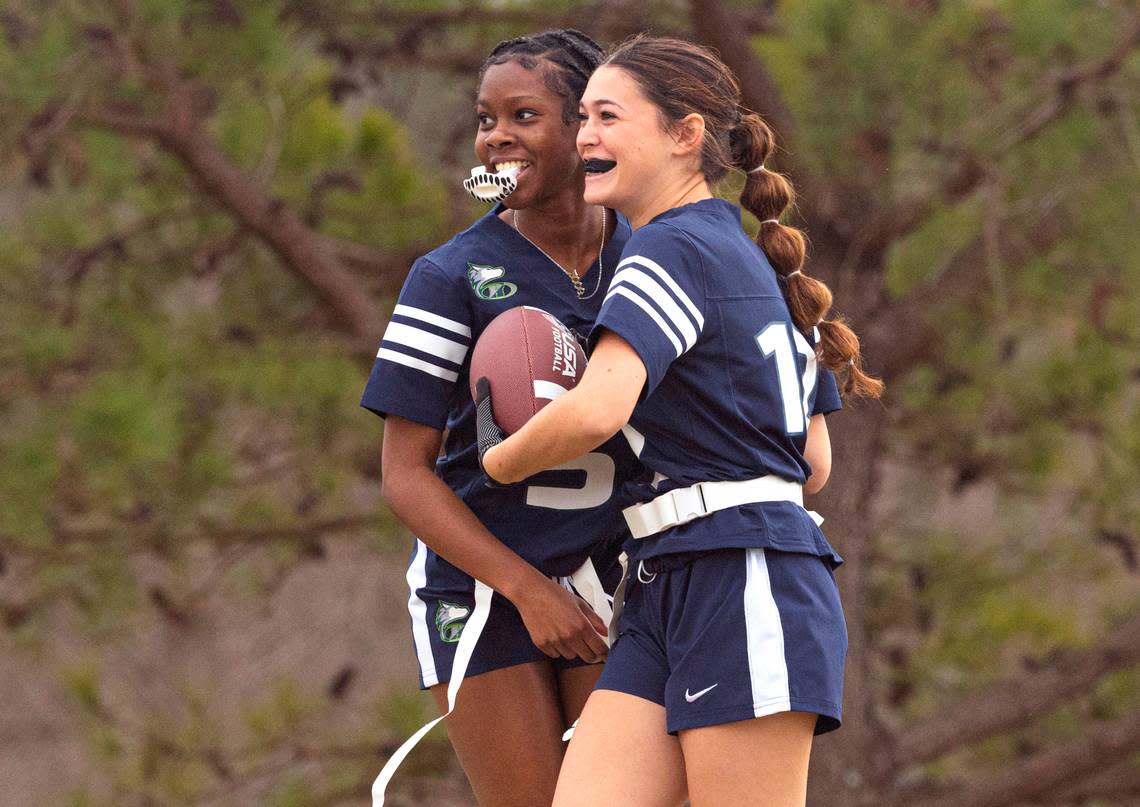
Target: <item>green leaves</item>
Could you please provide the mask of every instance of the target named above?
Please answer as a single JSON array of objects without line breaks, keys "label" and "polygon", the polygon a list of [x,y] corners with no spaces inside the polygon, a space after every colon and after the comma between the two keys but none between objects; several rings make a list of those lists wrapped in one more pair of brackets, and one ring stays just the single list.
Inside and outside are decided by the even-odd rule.
[{"label": "green leaves", "polygon": [[[241,188],[292,214],[331,252],[346,242],[364,256],[345,270],[370,295],[393,284],[389,266],[446,238],[467,209],[446,182],[468,160],[472,77],[449,66],[479,59],[495,39],[522,33],[531,5],[517,4],[142,0],[124,3],[12,0],[22,31],[0,30],[0,544],[6,565],[3,613],[28,638],[62,605],[83,637],[104,648],[150,620],[165,626],[193,624],[199,587],[223,586],[235,609],[264,608],[293,569],[325,558],[324,524],[365,525],[350,534],[374,553],[404,553],[407,536],[377,502],[379,423],[356,405],[371,358],[335,330],[325,306],[268,241],[217,200],[226,196],[142,123],[169,125],[176,113],[243,171]],[[988,4],[791,0],[760,10],[734,3],[763,33],[754,42],[797,121],[795,148],[776,157],[793,178],[810,177],[811,198],[801,200],[816,260],[855,322],[900,308],[932,329],[919,360],[893,380],[886,405],[890,451],[883,461],[861,456],[835,476],[890,476],[867,546],[872,605],[851,624],[870,624],[883,698],[856,706],[891,723],[945,710],[947,703],[1022,665],[1097,639],[1102,620],[1136,608],[1125,557],[1140,519],[1140,415],[1136,395],[1140,333],[1140,214],[1136,55],[1078,85],[1060,82],[1068,70],[1104,61],[1122,36],[1122,6],[1066,0]],[[88,737],[113,785],[111,803],[188,804],[217,793],[218,784],[260,769],[265,783],[254,797],[272,805],[328,804],[360,795],[381,743],[408,735],[433,713],[427,696],[395,688],[359,727],[357,757],[306,759],[303,774],[293,769],[297,726],[335,722],[328,746],[346,733],[305,682],[282,677],[265,698],[226,704],[249,736],[225,747],[209,690],[174,698],[187,719],[118,725],[102,712],[112,669],[101,660],[67,671],[60,684],[90,720]],[[1031,733],[993,741],[968,762],[1003,765],[1023,752],[1017,743],[1068,735],[1091,715],[1119,716],[1136,705],[1136,676],[1118,676]],[[660,27],[683,29],[689,8],[673,2],[635,10]],[[440,742],[411,764],[445,770]],[[219,567],[208,582],[187,572],[204,556]],[[541,10],[541,19],[585,8],[568,0]],[[881,221],[906,222],[905,233],[877,234]],[[158,590],[138,569],[164,576]],[[917,316],[905,305],[929,299]]]},{"label": "green leaves", "polygon": [[983,213],[981,203],[975,198],[960,204],[947,206],[938,210],[917,230],[893,242],[887,255],[885,271],[886,286],[892,297],[901,298],[913,292],[925,282],[932,281],[948,269],[964,248],[980,236]]}]

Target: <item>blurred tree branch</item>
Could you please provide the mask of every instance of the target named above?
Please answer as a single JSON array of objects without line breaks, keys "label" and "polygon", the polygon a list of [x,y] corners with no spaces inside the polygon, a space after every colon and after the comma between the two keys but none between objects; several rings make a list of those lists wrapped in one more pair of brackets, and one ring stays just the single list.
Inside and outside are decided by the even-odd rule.
[{"label": "blurred tree branch", "polygon": [[[977,776],[968,783],[930,798],[921,798],[909,794],[897,803],[913,807],[1003,807],[1042,797],[1073,783],[1100,772],[1140,750],[1140,722],[1134,713],[1115,720],[1092,725],[1081,737],[1037,753],[996,773]],[[1013,697],[1025,697],[1024,692]]]},{"label": "blurred tree branch", "polygon": [[951,751],[1026,724],[1054,710],[1064,703],[1086,692],[1103,676],[1140,663],[1140,614],[1109,632],[1108,638],[1096,646],[1084,651],[1065,653],[1049,660],[1044,668],[1000,683],[940,712],[936,718],[904,730],[897,735],[895,765],[903,767],[931,760]]},{"label": "blurred tree branch", "polygon": [[[885,302],[870,315],[864,338],[869,343],[882,346],[874,352],[876,364],[886,379],[899,378],[923,357],[931,355],[931,347],[938,342],[939,336],[927,320],[932,307],[950,300],[961,300],[985,287],[987,279],[987,252],[984,238],[980,235],[955,255],[938,275],[895,301]],[[1044,254],[1061,238],[1063,231],[1054,200],[1048,200],[1030,225],[1019,229],[1020,233],[1030,233],[1029,239],[1004,238],[997,244],[1003,264],[1016,266],[1035,256]]]},{"label": "blurred tree branch", "polygon": [[1114,765],[1110,765],[1100,773],[1095,774],[1073,787],[1062,791],[1058,803],[1066,805],[1108,800],[1131,804],[1140,798],[1140,763],[1134,760],[1126,760]]},{"label": "blurred tree branch", "polygon": [[265,543],[281,540],[294,540],[310,541],[327,534],[375,526],[383,520],[379,512],[367,512],[334,517],[329,519],[263,527],[250,527],[214,523],[208,520],[200,520],[199,525],[203,535],[219,543]]},{"label": "blurred tree branch", "polygon": [[[1047,98],[1037,106],[1023,113],[1020,121],[1009,129],[995,146],[994,153],[1004,153],[1037,137],[1052,123],[1059,119],[1072,109],[1081,87],[1108,79],[1120,71],[1127,55],[1140,46],[1140,14],[1134,14],[1123,27],[1123,33],[1118,43],[1107,56],[1056,74],[1043,84],[1042,92]],[[884,252],[894,241],[915,231],[948,201],[960,200],[971,194],[981,186],[987,175],[982,169],[977,155],[960,151],[951,170],[937,193],[925,199],[914,200],[890,210],[878,212],[873,216],[861,253],[856,259],[867,260]]]},{"label": "blurred tree branch", "polygon": [[[297,275],[334,314],[334,326],[359,338],[361,345],[372,347],[378,335],[379,317],[375,304],[362,284],[343,266],[327,239],[307,226],[279,200],[272,197],[255,174],[235,165],[201,127],[196,106],[196,87],[192,79],[180,78],[175,64],[147,59],[143,54],[134,51],[130,63],[164,94],[162,111],[153,118],[116,105],[98,106],[76,112],[76,121],[125,136],[149,139],[182,162],[199,187],[260,239],[281,259],[283,265]],[[372,268],[387,272],[397,269],[390,262],[373,261]],[[116,37],[114,52],[122,53],[127,46],[127,37]]]},{"label": "blurred tree branch", "polygon": [[377,8],[365,11],[333,11],[319,4],[300,0],[290,0],[285,7],[285,14],[312,28],[326,30],[347,25],[378,26],[382,30],[394,28],[420,33],[463,24],[506,25],[537,29],[548,27],[565,27],[572,14],[566,13],[554,13],[523,7],[489,8],[472,2],[458,8],[441,8],[422,10],[407,8],[388,8],[382,4]]}]

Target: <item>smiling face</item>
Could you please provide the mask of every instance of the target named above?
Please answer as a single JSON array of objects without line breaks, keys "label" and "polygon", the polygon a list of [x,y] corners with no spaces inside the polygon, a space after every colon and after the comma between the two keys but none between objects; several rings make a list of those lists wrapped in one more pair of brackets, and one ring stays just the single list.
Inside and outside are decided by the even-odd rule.
[{"label": "smiling face", "polygon": [[488,170],[496,170],[501,166],[519,163],[524,165],[517,175],[517,188],[503,203],[509,208],[522,209],[561,193],[580,193],[582,178],[581,164],[575,149],[576,121],[568,123],[563,120],[564,99],[547,86],[543,71],[556,68],[541,61],[532,69],[527,69],[515,60],[488,67],[480,85],[476,107],[478,126],[475,148],[478,158]]},{"label": "smiling face", "polygon": [[638,226],[667,207],[699,176],[699,152],[695,152],[692,143],[685,143],[685,133],[665,126],[659,108],[646,97],[637,81],[623,68],[603,65],[591,76],[581,103],[582,120],[577,139],[578,151],[586,165],[585,200],[618,209]]}]

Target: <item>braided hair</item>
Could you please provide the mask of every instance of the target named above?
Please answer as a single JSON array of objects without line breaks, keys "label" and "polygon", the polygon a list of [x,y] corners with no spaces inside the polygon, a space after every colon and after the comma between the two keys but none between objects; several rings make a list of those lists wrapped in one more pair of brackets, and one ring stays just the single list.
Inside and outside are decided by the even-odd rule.
[{"label": "braided hair", "polygon": [[569,124],[577,120],[580,100],[590,76],[602,61],[603,51],[597,43],[587,35],[575,29],[555,29],[532,35],[501,41],[491,52],[478,73],[481,82],[489,67],[515,61],[530,71],[545,61],[549,65],[543,69],[544,83],[551,92],[563,98],[563,122]]},{"label": "braided hair", "polygon": [[705,122],[700,169],[709,184],[719,181],[732,167],[748,172],[740,199],[742,206],[761,220],[757,241],[776,272],[794,322],[799,330],[808,335],[817,327],[821,336],[815,350],[821,363],[837,374],[844,396],[879,396],[884,389],[881,381],[864,372],[858,338],[841,317],[826,318],[833,298],[826,284],[804,272],[807,238],[801,230],[778,222],[793,200],[794,190],[786,177],[763,166],[775,149],[775,137],[766,123],[756,113],[742,107],[740,85],[727,66],[707,49],[679,40],[640,35],[624,42],[607,57],[604,63],[627,71],[671,126],[695,111]]}]

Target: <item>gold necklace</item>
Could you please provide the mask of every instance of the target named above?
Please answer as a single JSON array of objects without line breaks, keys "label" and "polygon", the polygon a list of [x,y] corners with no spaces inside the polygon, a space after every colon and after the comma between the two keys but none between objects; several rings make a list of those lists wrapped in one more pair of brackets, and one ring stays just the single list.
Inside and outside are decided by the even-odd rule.
[{"label": "gold necklace", "polygon": [[606,209],[602,207],[601,238],[598,253],[598,276],[596,282],[595,289],[587,295],[578,272],[572,269],[568,270],[555,260],[538,245],[523,233],[519,227],[517,220],[517,210],[512,209],[512,224],[516,232],[563,272],[570,280],[579,299],[588,299],[593,297],[599,289],[603,271],[602,262],[602,255],[605,241],[606,229]]}]

